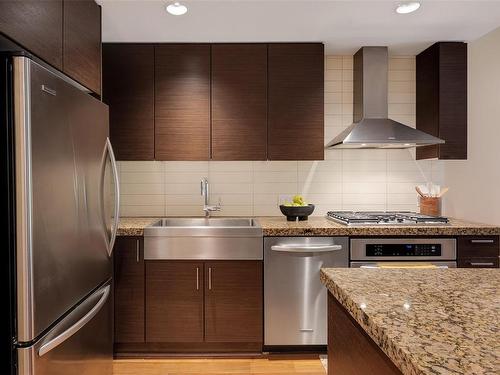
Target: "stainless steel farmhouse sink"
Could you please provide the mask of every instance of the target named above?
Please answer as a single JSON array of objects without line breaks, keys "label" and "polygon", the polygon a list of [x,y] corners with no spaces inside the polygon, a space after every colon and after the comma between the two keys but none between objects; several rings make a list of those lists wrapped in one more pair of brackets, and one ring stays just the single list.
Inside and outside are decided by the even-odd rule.
[{"label": "stainless steel farmhouse sink", "polygon": [[192,228],[205,227],[225,227],[229,228],[238,227],[254,227],[258,226],[256,220],[249,218],[166,218],[158,221],[152,224],[151,227],[181,227],[183,228],[188,227]]},{"label": "stainless steel farmhouse sink", "polygon": [[263,239],[262,230],[258,222],[251,218],[167,218],[157,221],[144,229],[144,256],[146,260],[187,260],[191,259],[208,260],[250,260],[263,259]]}]

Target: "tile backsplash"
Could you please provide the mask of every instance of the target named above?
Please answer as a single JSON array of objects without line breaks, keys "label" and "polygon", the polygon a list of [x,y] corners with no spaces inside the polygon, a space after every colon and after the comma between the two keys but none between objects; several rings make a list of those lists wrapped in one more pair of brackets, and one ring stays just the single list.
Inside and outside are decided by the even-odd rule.
[{"label": "tile backsplash", "polygon": [[[121,216],[202,216],[203,199],[200,194],[200,179],[207,176],[209,181],[211,205],[220,201],[223,207],[221,212],[215,215],[232,216],[258,216],[281,215],[278,206],[279,197],[283,195],[303,194],[307,201],[316,205],[315,215],[323,215],[329,210],[418,210],[414,186],[431,181],[439,185],[443,179],[442,163],[438,161],[415,161],[414,150],[325,150],[325,161],[215,161],[181,162],[177,161],[119,162],[121,193]],[[325,144],[352,122],[353,114],[353,60],[352,56],[327,56],[325,63]],[[415,126],[415,57],[391,57],[389,63],[389,117],[410,126]]]}]

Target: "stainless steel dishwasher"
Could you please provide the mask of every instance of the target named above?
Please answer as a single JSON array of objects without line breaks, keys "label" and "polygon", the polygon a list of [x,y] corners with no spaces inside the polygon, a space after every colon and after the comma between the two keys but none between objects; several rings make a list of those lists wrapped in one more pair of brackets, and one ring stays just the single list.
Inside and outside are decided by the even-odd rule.
[{"label": "stainless steel dishwasher", "polygon": [[347,237],[266,237],[264,241],[264,346],[327,345],[327,291],[320,281],[320,269],[326,267],[348,267],[348,259],[349,253]]}]

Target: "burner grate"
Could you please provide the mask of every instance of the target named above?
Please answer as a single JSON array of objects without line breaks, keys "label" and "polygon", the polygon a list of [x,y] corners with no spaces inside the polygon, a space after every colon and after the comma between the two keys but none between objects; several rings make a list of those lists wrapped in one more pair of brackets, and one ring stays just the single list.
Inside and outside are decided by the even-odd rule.
[{"label": "burner grate", "polygon": [[355,224],[364,224],[368,225],[370,224],[383,225],[398,224],[402,225],[423,224],[444,224],[448,223],[448,219],[444,217],[437,217],[410,212],[366,212],[362,211],[358,212],[350,211],[328,211],[327,217],[340,223],[348,225]]}]

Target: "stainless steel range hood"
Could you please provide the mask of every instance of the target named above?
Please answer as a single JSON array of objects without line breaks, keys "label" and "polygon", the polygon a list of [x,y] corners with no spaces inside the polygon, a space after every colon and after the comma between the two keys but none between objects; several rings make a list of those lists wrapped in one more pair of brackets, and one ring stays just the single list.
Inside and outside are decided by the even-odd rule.
[{"label": "stainless steel range hood", "polygon": [[388,47],[362,47],[354,56],[354,123],[333,139],[325,148],[406,148],[439,144],[444,144],[444,140],[395,121],[388,118]]}]

